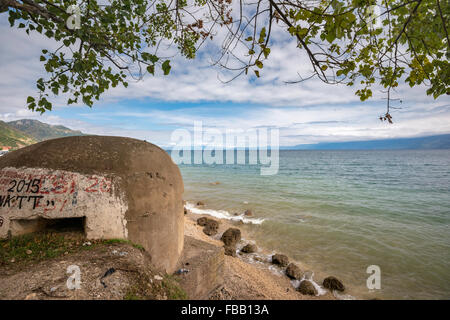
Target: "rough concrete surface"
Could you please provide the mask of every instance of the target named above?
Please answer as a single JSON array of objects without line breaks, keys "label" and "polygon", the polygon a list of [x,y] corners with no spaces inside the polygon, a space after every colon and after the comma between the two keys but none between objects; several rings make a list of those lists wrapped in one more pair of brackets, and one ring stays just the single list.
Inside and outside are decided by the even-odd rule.
[{"label": "rough concrete surface", "polygon": [[179,270],[183,270],[187,271],[180,274],[177,279],[183,289],[191,299],[207,299],[211,293],[223,284],[224,252],[223,248],[215,246],[207,242],[198,240],[186,235],[183,255],[180,261]]},{"label": "rough concrete surface", "polygon": [[74,217],[86,217],[86,235],[95,238],[126,238],[135,243],[142,245],[151,256],[153,265],[170,273],[174,271],[183,249],[184,225],[184,218],[182,201],[183,183],[180,171],[166,152],[153,144],[130,138],[98,136],[79,136],[48,140],[11,152],[0,158],[0,237],[33,231],[41,227],[40,223],[25,221],[40,218],[50,219]]}]

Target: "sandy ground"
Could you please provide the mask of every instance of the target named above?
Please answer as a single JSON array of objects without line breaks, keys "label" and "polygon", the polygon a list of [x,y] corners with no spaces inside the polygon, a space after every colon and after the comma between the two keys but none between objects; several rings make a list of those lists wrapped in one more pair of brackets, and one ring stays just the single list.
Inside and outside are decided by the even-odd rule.
[{"label": "sandy ground", "polygon": [[[150,266],[149,259],[144,252],[126,244],[113,244],[111,245],[98,246],[89,250],[82,250],[76,253],[52,259],[48,259],[37,263],[20,263],[7,265],[0,268],[0,299],[24,299],[28,300],[57,299],[105,299],[109,300],[124,299],[131,286],[144,283],[143,275],[149,278],[153,276]],[[78,290],[69,290],[67,283],[69,277],[77,272],[75,268],[79,270],[80,280]],[[115,268],[108,276],[101,278],[110,268]],[[71,284],[76,285],[75,279]]]},{"label": "sandy ground", "polygon": [[[118,243],[114,244],[94,245],[70,254],[48,259],[38,262],[16,262],[0,263],[0,299],[121,299],[173,299],[180,298],[176,292],[161,290],[167,286],[162,283],[164,274],[153,271],[150,260],[146,253],[128,244]],[[289,279],[282,270],[272,266],[268,259],[250,263],[248,254],[238,254],[237,257],[225,256],[224,265],[224,285],[210,295],[210,299],[227,300],[231,299],[235,300],[273,299],[277,300],[328,299],[334,299],[333,293],[328,292],[324,295],[318,296],[303,295],[295,290]],[[201,215],[187,214],[185,218],[185,235],[219,246],[224,246],[219,236],[230,227],[240,228],[240,223],[214,219],[219,221],[219,230],[215,236],[209,236],[203,233],[203,227],[197,225],[196,221]],[[71,290],[67,289],[68,266],[79,266],[81,273],[81,290]],[[112,268],[114,272],[105,277],[105,273]],[[249,239],[243,230],[242,238]],[[240,246],[244,245],[247,241],[241,241]],[[268,257],[262,253],[259,257]],[[275,272],[268,267],[274,268]]]},{"label": "sandy ground", "polygon": [[[287,276],[273,272],[267,268],[267,265],[258,265],[246,262],[244,254],[236,256],[238,257],[225,256],[224,275],[224,286],[212,295],[211,299],[248,299],[297,300],[314,300],[335,299],[333,295],[328,291],[325,295],[317,296],[311,296],[303,295],[295,290]],[[220,236],[224,231],[230,227],[234,227],[239,228],[239,223],[232,222],[225,220],[214,219],[220,222],[218,234],[211,237],[203,233],[203,227],[197,225],[196,220],[202,215],[190,214],[185,215],[185,235],[219,246],[223,246]],[[246,238],[245,233],[242,238]]]}]

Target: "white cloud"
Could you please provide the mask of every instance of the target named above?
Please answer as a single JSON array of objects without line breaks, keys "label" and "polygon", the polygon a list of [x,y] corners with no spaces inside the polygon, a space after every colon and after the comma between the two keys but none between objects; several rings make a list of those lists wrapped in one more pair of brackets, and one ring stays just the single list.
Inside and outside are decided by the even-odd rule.
[{"label": "white cloud", "polygon": [[[0,119],[11,120],[22,118],[36,118],[52,124],[61,124],[93,134],[124,135],[148,140],[167,145],[170,134],[170,129],[150,130],[140,127],[133,128],[133,122],[128,123],[126,128],[110,124],[97,125],[96,120],[121,117],[148,119],[150,129],[154,123],[165,124],[171,127],[191,127],[194,120],[202,120],[205,125],[223,128],[280,127],[282,145],[328,141],[337,141],[425,135],[450,132],[450,121],[449,98],[445,96],[436,101],[426,96],[424,88],[410,88],[401,84],[396,96],[403,99],[403,109],[394,111],[394,125],[389,125],[378,120],[378,116],[385,111],[383,96],[377,90],[371,102],[361,103],[354,93],[355,88],[327,85],[318,80],[311,80],[295,85],[287,85],[285,81],[298,79],[298,72],[305,76],[310,68],[308,59],[298,51],[295,42],[286,41],[283,36],[273,45],[270,57],[265,63],[261,79],[244,75],[229,83],[225,84],[218,79],[229,79],[230,73],[210,66],[211,57],[218,47],[213,44],[207,45],[201,53],[200,59],[189,61],[178,57],[172,60],[172,73],[168,76],[149,76],[143,81],[130,83],[127,89],[120,87],[110,90],[94,108],[98,112],[82,112],[88,108],[70,107],[81,118],[74,120],[47,113],[42,117],[26,109],[26,96],[36,94],[35,80],[45,75],[43,66],[38,59],[42,48],[55,48],[55,42],[41,36],[27,36],[23,30],[12,29],[5,24],[4,13],[0,19],[0,41],[3,45],[0,49]],[[207,107],[196,107],[173,110],[154,109],[150,104],[148,110],[130,108],[126,113],[118,108],[122,101],[149,101],[150,99],[171,102],[213,103],[217,102],[247,106],[216,117]],[[55,103],[61,111],[66,108],[63,98],[56,98]],[[282,30],[274,29],[274,35],[283,35]]]}]

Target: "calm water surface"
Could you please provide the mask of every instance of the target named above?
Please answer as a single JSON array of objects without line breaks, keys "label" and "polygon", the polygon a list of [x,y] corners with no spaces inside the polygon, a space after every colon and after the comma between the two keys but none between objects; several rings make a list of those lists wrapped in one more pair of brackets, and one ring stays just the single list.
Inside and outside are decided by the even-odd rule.
[{"label": "calm water surface", "polygon": [[[323,275],[332,274],[343,280],[352,295],[364,298],[374,297],[404,299],[422,299],[450,298],[450,150],[422,151],[280,151],[280,168],[277,175],[262,177],[258,166],[242,165],[180,165],[185,185],[185,200],[204,200],[208,208],[242,213],[246,209],[252,209],[256,217],[265,219],[262,224],[244,226],[259,245],[269,250],[281,251],[309,266],[316,272]],[[370,265],[378,265],[381,269],[381,290],[368,290],[366,286],[366,268]]]}]

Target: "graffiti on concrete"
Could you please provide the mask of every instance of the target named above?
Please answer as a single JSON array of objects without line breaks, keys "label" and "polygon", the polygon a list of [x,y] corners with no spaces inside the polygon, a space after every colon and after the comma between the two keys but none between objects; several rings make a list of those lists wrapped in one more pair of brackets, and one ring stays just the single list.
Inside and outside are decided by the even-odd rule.
[{"label": "graffiti on concrete", "polygon": [[76,206],[80,192],[85,192],[89,194],[106,195],[112,195],[112,182],[111,178],[99,176],[86,176],[74,173],[41,169],[32,169],[18,170],[14,168],[5,168],[0,171],[0,212],[6,214],[12,210],[38,210],[44,213],[55,212],[62,212],[67,205]]}]

